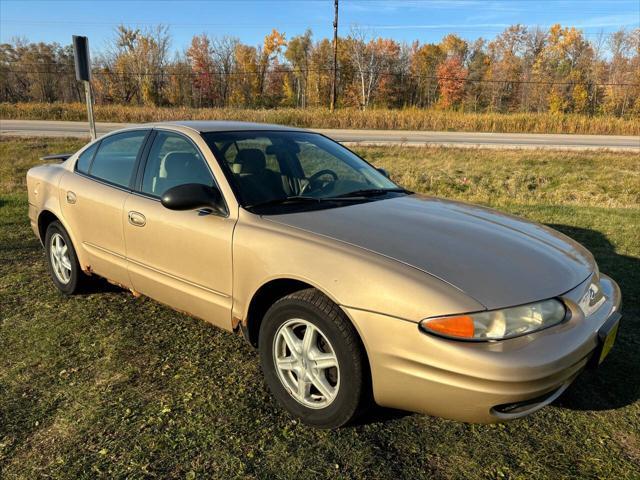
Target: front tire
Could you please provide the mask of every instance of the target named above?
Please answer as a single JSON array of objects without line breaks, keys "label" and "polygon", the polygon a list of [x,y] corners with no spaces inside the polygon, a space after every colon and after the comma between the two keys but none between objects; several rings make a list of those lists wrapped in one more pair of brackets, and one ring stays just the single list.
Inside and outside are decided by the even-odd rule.
[{"label": "front tire", "polygon": [[368,390],[368,368],[364,351],[358,335],[351,323],[339,307],[316,289],[306,289],[289,295],[277,301],[267,312],[260,326],[259,343],[260,360],[266,383],[277,400],[293,415],[305,423],[322,428],[337,428],[349,422],[359,414]]},{"label": "front tire", "polygon": [[81,269],[73,245],[67,232],[59,221],[54,221],[47,227],[45,238],[45,248],[49,270],[51,276],[54,284],[63,294],[70,295],[76,292],[82,287],[86,280],[86,276]]}]

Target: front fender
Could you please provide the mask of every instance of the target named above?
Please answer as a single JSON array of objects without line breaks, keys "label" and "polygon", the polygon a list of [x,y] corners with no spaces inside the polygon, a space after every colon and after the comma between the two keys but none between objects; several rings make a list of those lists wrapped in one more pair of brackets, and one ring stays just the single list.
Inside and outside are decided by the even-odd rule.
[{"label": "front fender", "polygon": [[233,291],[234,299],[233,316],[242,320],[246,319],[250,301],[261,286],[274,279],[290,279],[302,281],[317,288],[338,304],[346,308],[357,309],[381,313],[417,323],[425,317],[466,311],[483,310],[483,306],[454,287],[417,269],[361,248],[287,226],[279,224],[241,210],[233,241]]}]

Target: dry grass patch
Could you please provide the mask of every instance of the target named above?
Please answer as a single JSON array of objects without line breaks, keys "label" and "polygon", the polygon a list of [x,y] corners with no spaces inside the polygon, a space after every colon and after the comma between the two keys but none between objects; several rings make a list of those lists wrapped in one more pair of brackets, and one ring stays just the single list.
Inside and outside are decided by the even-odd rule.
[{"label": "dry grass patch", "polygon": [[433,147],[359,147],[354,150],[375,165],[387,169],[394,180],[406,188],[430,195],[456,198],[471,202],[501,205],[513,203],[635,208],[640,204],[640,157],[626,153],[598,152],[567,152],[536,150],[517,151],[512,150],[464,149]]},{"label": "dry grass patch", "polygon": [[[415,108],[399,109],[371,109],[366,111],[350,108],[339,109],[335,112],[320,108],[299,109],[289,108],[265,109],[162,107],[117,105],[96,105],[95,112],[97,120],[105,122],[142,122],[191,119],[212,120],[235,120],[281,124],[311,128],[372,129],[436,131],[592,134],[627,135],[640,135],[640,119],[632,117],[624,118],[609,116],[590,116],[575,114],[529,113],[477,113],[419,109]],[[0,118],[11,119],[86,121],[86,105],[79,103],[66,104],[62,103],[20,103],[16,104],[0,103]]]}]

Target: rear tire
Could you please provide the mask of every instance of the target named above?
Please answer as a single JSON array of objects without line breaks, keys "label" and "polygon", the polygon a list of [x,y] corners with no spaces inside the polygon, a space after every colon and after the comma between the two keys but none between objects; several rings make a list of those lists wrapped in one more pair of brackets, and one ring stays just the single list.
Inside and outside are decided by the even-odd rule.
[{"label": "rear tire", "polygon": [[74,247],[68,234],[60,222],[56,220],[50,223],[46,230],[45,241],[45,249],[47,258],[48,268],[54,284],[63,294],[70,295],[75,293],[86,283],[87,277],[81,270]]},{"label": "rear tire", "polygon": [[306,289],[289,295],[275,302],[267,312],[260,326],[259,349],[261,364],[265,380],[272,393],[288,412],[307,424],[322,428],[337,428],[351,421],[360,414],[369,390],[369,372],[365,353],[358,334],[342,310],[322,293],[314,289]]}]

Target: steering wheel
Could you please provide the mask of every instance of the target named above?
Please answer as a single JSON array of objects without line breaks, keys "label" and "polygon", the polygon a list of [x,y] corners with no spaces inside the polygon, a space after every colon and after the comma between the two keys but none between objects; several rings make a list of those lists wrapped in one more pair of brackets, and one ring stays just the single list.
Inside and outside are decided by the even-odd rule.
[{"label": "steering wheel", "polygon": [[[304,193],[308,191],[312,191],[317,189],[326,187],[330,183],[332,183],[338,180],[338,175],[332,170],[328,169],[324,169],[317,172],[310,176],[307,180],[308,183],[303,187],[300,193]],[[332,177],[332,180],[323,182],[319,186],[320,180],[324,176],[328,176]]]}]

